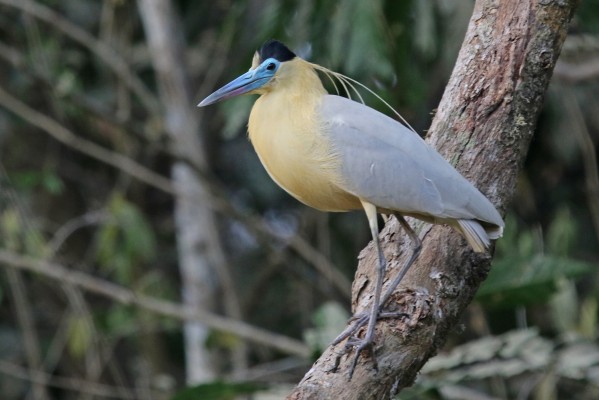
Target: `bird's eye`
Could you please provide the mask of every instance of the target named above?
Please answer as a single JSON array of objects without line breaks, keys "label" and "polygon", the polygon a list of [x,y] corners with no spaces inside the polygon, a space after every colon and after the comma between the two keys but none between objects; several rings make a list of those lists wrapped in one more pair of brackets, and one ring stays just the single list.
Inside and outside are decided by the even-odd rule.
[{"label": "bird's eye", "polygon": [[275,63],[271,63],[267,65],[266,69],[270,71],[273,71],[274,70],[276,66]]}]

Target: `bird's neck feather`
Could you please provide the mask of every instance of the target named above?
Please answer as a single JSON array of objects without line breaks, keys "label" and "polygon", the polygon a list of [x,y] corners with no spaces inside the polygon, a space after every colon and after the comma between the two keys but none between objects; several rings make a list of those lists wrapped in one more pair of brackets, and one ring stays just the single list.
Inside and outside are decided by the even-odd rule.
[{"label": "bird's neck feather", "polygon": [[287,191],[305,203],[319,209],[338,210],[350,209],[355,206],[353,199],[342,198],[340,203],[330,204],[320,198],[336,188],[338,177],[338,162],[326,137],[318,108],[322,101],[326,92],[317,74],[309,64],[299,58],[290,62],[285,68],[274,85],[257,100],[251,112],[248,127],[250,139],[261,161],[273,179]]},{"label": "bird's neck feather", "polygon": [[310,64],[300,58],[296,58],[283,64],[277,75],[276,80],[268,90],[264,92],[253,106],[249,122],[249,133],[251,141],[260,140],[257,136],[262,136],[267,134],[273,124],[277,123],[279,129],[285,126],[294,130],[294,134],[304,133],[309,134],[317,131],[315,124],[319,123],[316,111],[326,93],[321,81],[316,72]]}]

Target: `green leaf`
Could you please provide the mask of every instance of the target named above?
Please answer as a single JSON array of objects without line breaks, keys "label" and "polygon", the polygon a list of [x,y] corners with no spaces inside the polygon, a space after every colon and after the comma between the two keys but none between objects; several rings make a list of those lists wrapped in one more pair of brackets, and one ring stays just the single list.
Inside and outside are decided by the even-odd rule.
[{"label": "green leaf", "polygon": [[498,308],[507,308],[531,304],[545,303],[561,288],[557,285],[560,280],[578,277],[592,270],[592,264],[566,257],[576,230],[567,208],[557,213],[550,226],[546,240],[546,249],[551,250],[550,254],[543,254],[543,245],[542,238],[538,230],[529,230],[519,231],[517,222],[511,215],[506,218],[506,226],[503,238],[497,242],[497,256],[492,269],[487,279],[478,291],[476,299],[488,306]]},{"label": "green leaf", "polygon": [[92,333],[89,328],[85,317],[81,316],[72,316],[69,322],[68,333],[68,341],[67,345],[70,353],[73,357],[78,358],[83,357],[89,348],[92,337]]},{"label": "green leaf", "polygon": [[590,264],[563,257],[537,255],[529,259],[523,259],[505,258],[495,263],[487,279],[477,293],[476,299],[486,305],[499,308],[507,308],[522,305],[545,303],[557,289],[556,281],[561,278],[573,278],[589,272],[592,268]]},{"label": "green leaf", "polygon": [[102,319],[103,323],[101,324],[111,335],[118,336],[124,336],[131,335],[139,330],[139,322],[137,318],[137,313],[134,307],[127,305],[115,304],[103,315]]},{"label": "green leaf", "polygon": [[570,249],[576,238],[576,225],[570,211],[566,206],[557,212],[552,221],[547,233],[547,250],[552,254],[566,256],[569,252]]},{"label": "green leaf", "polygon": [[217,381],[209,383],[202,384],[184,389],[173,396],[171,400],[233,400],[242,395],[249,395],[257,392],[266,389],[267,385],[251,382],[232,383],[221,381]]},{"label": "green leaf", "polygon": [[29,170],[16,173],[12,176],[12,180],[15,184],[16,187],[25,190],[29,190],[41,187],[49,193],[55,195],[62,193],[64,186],[63,182],[55,172],[47,169],[41,171],[37,170]]},{"label": "green leaf", "polygon": [[579,325],[579,330],[582,335],[587,338],[592,339],[597,337],[599,303],[595,297],[589,297],[583,301],[580,308]]},{"label": "green leaf", "polygon": [[345,327],[349,316],[343,307],[338,302],[328,302],[319,307],[314,313],[313,318],[314,328],[304,330],[304,337],[307,344],[313,349],[318,352],[327,347]]},{"label": "green leaf", "polygon": [[12,250],[17,250],[20,246],[20,239],[22,228],[17,210],[10,208],[0,214],[0,237],[2,240],[3,247]]},{"label": "green leaf", "polygon": [[136,206],[126,200],[119,194],[115,194],[108,203],[108,211],[112,217],[100,228],[97,239],[98,260],[103,269],[116,272],[117,281],[126,284],[130,284],[133,266],[141,262],[151,260],[155,254],[155,237],[150,225]]},{"label": "green leaf", "polygon": [[58,175],[51,171],[45,171],[42,176],[42,180],[41,183],[44,189],[53,195],[58,195],[62,193],[64,189],[64,184]]},{"label": "green leaf", "polygon": [[233,349],[237,347],[242,343],[239,337],[233,333],[216,330],[211,330],[205,342],[206,348],[213,349],[219,348],[222,349]]},{"label": "green leaf", "polygon": [[354,76],[365,73],[373,74],[378,78],[389,80],[393,77],[393,69],[388,52],[386,36],[384,30],[386,23],[382,9],[382,4],[380,0],[372,1],[352,0],[337,8],[331,19],[331,25],[328,43],[329,47],[328,53],[332,60],[332,66],[338,66],[342,65],[347,73]]}]

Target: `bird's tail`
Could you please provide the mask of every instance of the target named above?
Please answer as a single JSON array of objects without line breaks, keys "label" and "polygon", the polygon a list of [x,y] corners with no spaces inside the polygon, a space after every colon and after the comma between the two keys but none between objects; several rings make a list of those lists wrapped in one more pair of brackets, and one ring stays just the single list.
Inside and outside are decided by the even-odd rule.
[{"label": "bird's tail", "polygon": [[503,232],[503,227],[495,225],[489,225],[483,226],[479,221],[470,219],[461,219],[457,221],[457,228],[464,236],[475,252],[484,252],[489,248],[491,239],[497,239],[501,237]]}]

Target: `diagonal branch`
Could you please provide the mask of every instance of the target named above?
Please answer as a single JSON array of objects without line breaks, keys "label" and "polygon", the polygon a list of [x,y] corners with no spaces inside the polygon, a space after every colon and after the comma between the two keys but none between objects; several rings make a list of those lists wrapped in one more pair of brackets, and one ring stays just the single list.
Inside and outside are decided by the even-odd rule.
[{"label": "diagonal branch", "polygon": [[[515,190],[517,176],[527,152],[546,89],[566,35],[567,27],[577,4],[577,0],[530,0],[512,1],[478,0],[453,72],[431,127],[428,143],[437,149],[503,211]],[[329,372],[339,350],[330,346],[308,372],[288,398],[293,399],[390,399],[403,388],[412,384],[421,367],[444,343],[450,330],[457,322],[490,269],[490,257],[474,254],[459,235],[447,227],[426,225],[427,232],[421,255],[387,305],[389,311],[407,312],[411,317],[404,319],[385,319],[377,323],[375,352],[378,362],[378,371],[374,369],[371,358],[364,357],[357,367],[352,380],[348,382],[347,373],[353,354],[342,357],[337,374]],[[356,312],[366,311],[372,297],[374,277],[376,272],[376,253],[371,243],[363,252],[353,286],[353,305]],[[381,233],[392,277],[410,253],[408,244],[404,242],[394,219]]]},{"label": "diagonal branch", "polygon": [[[184,196],[185,194],[175,188],[169,179],[153,171],[131,159],[80,137],[52,118],[32,108],[9,93],[0,85],[0,105],[6,108],[26,121],[44,131],[57,140],[71,148],[126,173],[151,187],[155,188],[173,196]],[[209,189],[206,195],[210,197],[206,204],[214,210],[234,218],[246,225],[248,229],[266,244],[271,247],[273,236],[279,240],[268,228],[260,218],[239,211],[226,200],[225,191],[208,177],[204,171],[194,168],[196,175],[203,180],[203,184]],[[313,265],[318,272],[331,281],[341,294],[349,297],[351,284],[347,278],[321,253],[300,237],[297,236],[285,243],[301,257]],[[193,161],[182,157],[182,161],[193,167]]]},{"label": "diagonal branch", "polygon": [[0,360],[0,373],[5,375],[24,380],[29,381],[35,385],[44,385],[75,392],[81,394],[85,394],[105,398],[113,399],[136,400],[140,398],[134,394],[129,393],[130,389],[125,387],[107,385],[95,382],[72,378],[55,376],[40,370],[31,369],[27,369],[8,361]]},{"label": "diagonal branch", "polygon": [[127,157],[115,152],[108,150],[101,146],[80,137],[53,119],[32,108],[7,92],[4,88],[0,87],[0,105],[11,111],[23,119],[47,133],[60,142],[80,152],[123,171],[143,182],[167,193],[174,194],[175,190],[170,180],[148,169],[142,165]]},{"label": "diagonal branch", "polygon": [[0,263],[4,264],[9,267],[21,269],[41,274],[46,277],[77,286],[85,290],[108,298],[123,304],[134,305],[158,314],[184,321],[200,321],[213,329],[228,332],[251,341],[275,348],[283,352],[307,358],[311,350],[302,342],[255,327],[249,324],[200,310],[193,310],[176,303],[133,292],[134,291],[113,283],[76,270],[71,270],[61,265],[43,260],[35,259],[6,250],[0,249]]}]

